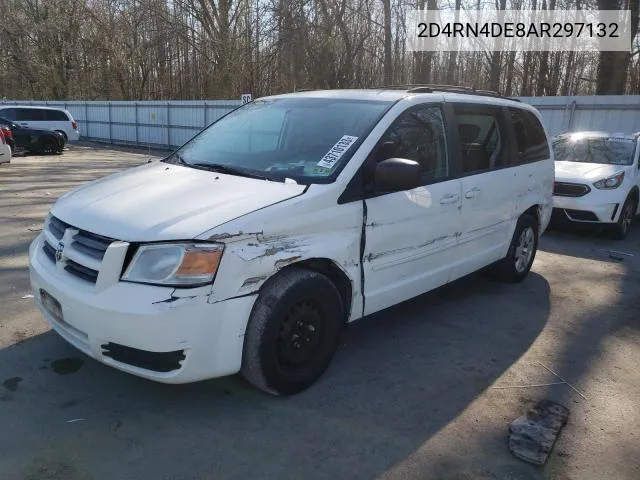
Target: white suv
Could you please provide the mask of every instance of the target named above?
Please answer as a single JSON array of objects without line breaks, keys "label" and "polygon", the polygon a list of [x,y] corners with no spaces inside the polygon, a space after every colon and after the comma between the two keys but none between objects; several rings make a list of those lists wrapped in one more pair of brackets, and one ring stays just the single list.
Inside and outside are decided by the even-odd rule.
[{"label": "white suv", "polygon": [[632,222],[638,211],[638,191],[640,184],[639,165],[640,145],[640,135],[613,134],[598,132],[577,132],[560,135],[553,140],[555,157],[554,213],[564,219],[579,223],[598,223],[610,225],[613,229],[616,237],[622,239],[629,233]]},{"label": "white suv", "polygon": [[58,131],[64,136],[65,142],[79,140],[80,136],[77,123],[73,118],[70,112],[66,110],[51,107],[29,106],[0,106],[0,118],[16,123],[22,126],[38,129]]},{"label": "white suv", "polygon": [[101,362],[130,373],[161,382],[183,383],[240,372],[256,387],[275,394],[294,394],[313,384],[329,366],[345,324],[438,287],[489,265],[494,276],[509,282],[523,280],[533,263],[539,238],[549,222],[552,208],[553,164],[551,147],[537,111],[531,106],[489,94],[474,94],[470,90],[431,86],[418,88],[305,92],[257,99],[222,118],[168,157],[89,184],[61,197],[53,206],[43,230],[30,246],[30,271],[35,300],[52,327],[71,344]]}]

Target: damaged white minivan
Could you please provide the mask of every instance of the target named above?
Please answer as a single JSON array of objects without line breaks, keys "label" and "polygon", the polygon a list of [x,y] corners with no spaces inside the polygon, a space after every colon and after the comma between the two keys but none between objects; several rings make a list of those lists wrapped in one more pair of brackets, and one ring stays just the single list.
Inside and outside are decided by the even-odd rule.
[{"label": "damaged white minivan", "polygon": [[511,283],[525,278],[533,263],[540,234],[545,230],[551,215],[554,166],[548,138],[535,108],[491,93],[451,87],[426,86],[405,88],[306,92],[263,98],[241,107],[214,123],[170,156],[91,183],[62,196],[54,203],[43,230],[30,247],[30,275],[36,302],[55,331],[87,355],[123,371],[160,382],[184,383],[241,372],[254,386],[273,394],[294,394],[312,385],[329,366],[345,324],[433,289],[484,267],[497,277]]}]

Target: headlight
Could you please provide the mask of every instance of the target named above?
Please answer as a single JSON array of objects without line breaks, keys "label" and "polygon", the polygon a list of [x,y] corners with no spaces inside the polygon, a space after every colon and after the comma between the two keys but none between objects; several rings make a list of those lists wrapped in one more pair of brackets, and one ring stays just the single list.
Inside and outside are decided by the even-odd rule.
[{"label": "headlight", "polygon": [[194,286],[211,282],[216,274],[222,255],[224,246],[220,244],[178,243],[157,244],[140,245],[124,274],[122,280],[132,282],[162,285]]},{"label": "headlight", "polygon": [[601,189],[614,189],[618,187],[622,184],[624,177],[624,172],[620,172],[614,175],[598,181],[593,184],[596,188]]}]

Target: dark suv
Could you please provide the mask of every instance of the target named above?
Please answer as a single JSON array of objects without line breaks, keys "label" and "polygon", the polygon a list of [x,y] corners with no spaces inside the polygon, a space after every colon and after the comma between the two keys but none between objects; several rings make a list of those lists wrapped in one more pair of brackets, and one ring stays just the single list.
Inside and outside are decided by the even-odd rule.
[{"label": "dark suv", "polygon": [[51,154],[62,153],[65,145],[65,140],[64,135],[59,132],[48,130],[41,130],[18,125],[10,121],[0,117],[0,128],[7,128],[11,131],[14,141],[13,151],[20,150],[24,150],[28,152],[46,154]]}]

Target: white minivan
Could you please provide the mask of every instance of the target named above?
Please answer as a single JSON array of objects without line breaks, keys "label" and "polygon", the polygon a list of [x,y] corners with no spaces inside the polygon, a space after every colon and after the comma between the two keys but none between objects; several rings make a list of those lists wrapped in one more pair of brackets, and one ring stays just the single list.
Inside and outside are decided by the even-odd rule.
[{"label": "white minivan", "polygon": [[551,215],[554,170],[551,145],[535,108],[494,94],[431,86],[396,89],[316,91],[261,98],[226,115],[166,158],[95,181],[62,196],[53,206],[41,233],[30,246],[30,274],[35,300],[50,324],[68,342],[95,359],[126,372],[165,383],[184,383],[241,372],[254,386],[273,394],[294,394],[310,386],[327,370],[345,324],[436,288],[485,267],[502,280],[513,282],[525,278],[534,260],[539,236],[545,230]]},{"label": "white minivan", "polygon": [[59,131],[63,136],[66,142],[79,140],[80,134],[78,128],[78,124],[74,119],[68,110],[50,107],[13,105],[11,106],[4,106],[0,105],[0,118],[16,123],[22,126],[37,129]]}]

